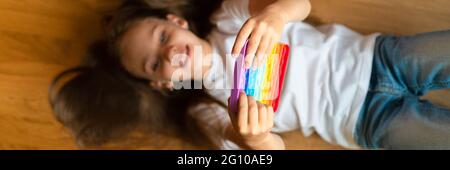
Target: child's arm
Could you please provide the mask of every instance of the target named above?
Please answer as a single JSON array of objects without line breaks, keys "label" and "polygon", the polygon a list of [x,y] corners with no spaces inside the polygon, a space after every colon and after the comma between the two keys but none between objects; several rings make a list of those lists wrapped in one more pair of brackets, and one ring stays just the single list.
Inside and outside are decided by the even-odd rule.
[{"label": "child's arm", "polygon": [[261,12],[265,10],[272,10],[275,12],[280,12],[285,15],[287,21],[300,21],[305,19],[309,14],[311,9],[311,5],[309,0],[250,0],[249,3],[249,7],[250,15],[253,16],[257,15]]},{"label": "child's arm", "polygon": [[245,93],[241,92],[239,99],[238,108],[238,113],[233,113],[228,110],[231,120],[231,125],[227,127],[225,137],[237,144],[241,147],[246,149],[269,150],[280,150],[285,149],[284,143],[281,137],[276,134],[271,132],[273,125],[274,112],[272,107],[260,104],[251,97],[246,95]]},{"label": "child's arm", "polygon": [[282,138],[278,135],[274,133],[269,133],[265,139],[257,140],[253,142],[246,142],[240,134],[235,130],[234,129],[232,125],[231,125],[227,128],[226,133],[226,138],[232,141],[240,147],[245,149],[262,150],[284,150],[285,146]]},{"label": "child's arm", "polygon": [[247,69],[251,66],[255,53],[257,58],[253,63],[254,67],[261,65],[264,55],[270,53],[271,48],[279,41],[285,24],[291,21],[295,21],[304,20],[309,15],[311,8],[310,0],[249,0],[249,10],[252,17],[245,23],[238,34],[231,53],[236,56],[239,54],[247,39],[249,39],[246,61],[245,60]]}]

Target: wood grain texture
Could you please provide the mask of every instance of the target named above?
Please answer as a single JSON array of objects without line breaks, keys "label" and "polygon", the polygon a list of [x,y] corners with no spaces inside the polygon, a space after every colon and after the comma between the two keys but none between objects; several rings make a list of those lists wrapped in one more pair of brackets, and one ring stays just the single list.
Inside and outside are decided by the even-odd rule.
[{"label": "wood grain texture", "polygon": [[[101,14],[117,5],[117,1],[105,0],[0,0],[0,145],[0,149],[79,149],[71,136],[54,118],[47,100],[47,89],[51,79],[59,72],[69,67],[77,65],[86,50],[87,45],[99,37],[100,33],[100,26],[99,22]],[[316,23],[341,23],[363,33],[378,32],[406,34],[450,28],[450,1],[442,0],[312,0],[313,6],[312,15],[309,20]],[[129,138],[117,143],[113,142],[98,149],[190,149],[195,148],[174,137],[161,135],[142,137],[146,134],[136,133]],[[300,132],[296,131],[282,134],[288,149],[340,149],[340,147],[328,144],[316,135],[305,139]],[[443,104],[448,104],[448,91],[434,95],[429,98]]]},{"label": "wood grain texture", "polygon": [[446,0],[429,0],[425,1],[419,0],[311,0],[313,8],[309,20],[310,20],[318,24],[329,23],[336,23],[343,24],[362,33],[380,32],[387,33],[401,34],[401,35],[440,30],[450,28],[450,9],[449,11],[450,1]]}]

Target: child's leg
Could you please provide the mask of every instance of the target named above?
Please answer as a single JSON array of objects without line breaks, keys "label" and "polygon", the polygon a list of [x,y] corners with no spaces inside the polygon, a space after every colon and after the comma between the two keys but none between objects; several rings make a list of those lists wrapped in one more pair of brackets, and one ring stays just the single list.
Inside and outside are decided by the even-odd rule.
[{"label": "child's leg", "polygon": [[414,95],[420,96],[426,94],[429,90],[433,90],[446,88],[450,88],[450,30],[437,32],[425,33],[412,36],[397,37],[393,36],[380,37],[378,40],[377,47],[375,52],[378,69],[384,71],[379,71],[380,75],[378,75],[379,81],[390,81],[398,85]]},{"label": "child's leg", "polygon": [[403,37],[384,36],[377,39],[377,43],[375,49],[373,68],[369,92],[359,118],[356,129],[355,136],[358,143],[364,147],[369,148],[424,148],[433,147],[450,149],[450,111],[446,109],[435,106],[430,103],[423,101],[419,101],[419,97],[431,90],[450,88],[450,31],[445,31],[421,34],[413,36]]},{"label": "child's leg", "polygon": [[384,129],[384,134],[379,140],[381,148],[390,149],[450,149],[450,110],[445,108],[434,105],[426,101],[421,101],[415,97],[405,98],[397,111],[398,113]]},{"label": "child's leg", "polygon": [[402,149],[450,149],[450,110],[432,104],[426,101],[421,101],[416,97],[396,97],[390,94],[382,93],[375,93],[373,99],[367,111],[371,113],[371,119],[366,119],[366,123],[364,126],[364,137],[359,139],[365,141],[361,143],[367,148]]}]

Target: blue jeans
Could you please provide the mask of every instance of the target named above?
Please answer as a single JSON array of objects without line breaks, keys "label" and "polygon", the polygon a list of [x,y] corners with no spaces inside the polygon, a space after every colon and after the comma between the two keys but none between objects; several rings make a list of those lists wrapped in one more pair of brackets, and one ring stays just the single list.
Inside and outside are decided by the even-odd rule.
[{"label": "blue jeans", "polygon": [[427,33],[410,36],[379,36],[376,41],[371,79],[369,90],[356,125],[355,138],[358,144],[364,148],[371,149],[450,149],[450,109],[433,104],[425,100],[419,98],[431,90],[450,88],[450,30],[437,32]]}]

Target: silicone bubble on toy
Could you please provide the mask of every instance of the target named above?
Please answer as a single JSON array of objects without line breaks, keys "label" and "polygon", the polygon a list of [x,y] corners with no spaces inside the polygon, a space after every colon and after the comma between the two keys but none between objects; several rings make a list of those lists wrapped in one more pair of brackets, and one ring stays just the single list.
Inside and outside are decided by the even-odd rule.
[{"label": "silicone bubble on toy", "polygon": [[230,108],[233,113],[237,113],[239,95],[240,91],[244,91],[247,96],[253,96],[255,100],[263,104],[271,105],[276,113],[279,101],[289,56],[289,47],[287,44],[279,43],[274,46],[271,52],[267,57],[266,62],[255,70],[253,69],[246,69],[244,65],[244,59],[245,59],[248,42],[247,42],[242,49],[240,54],[236,60],[234,70],[234,80],[230,98]]}]

